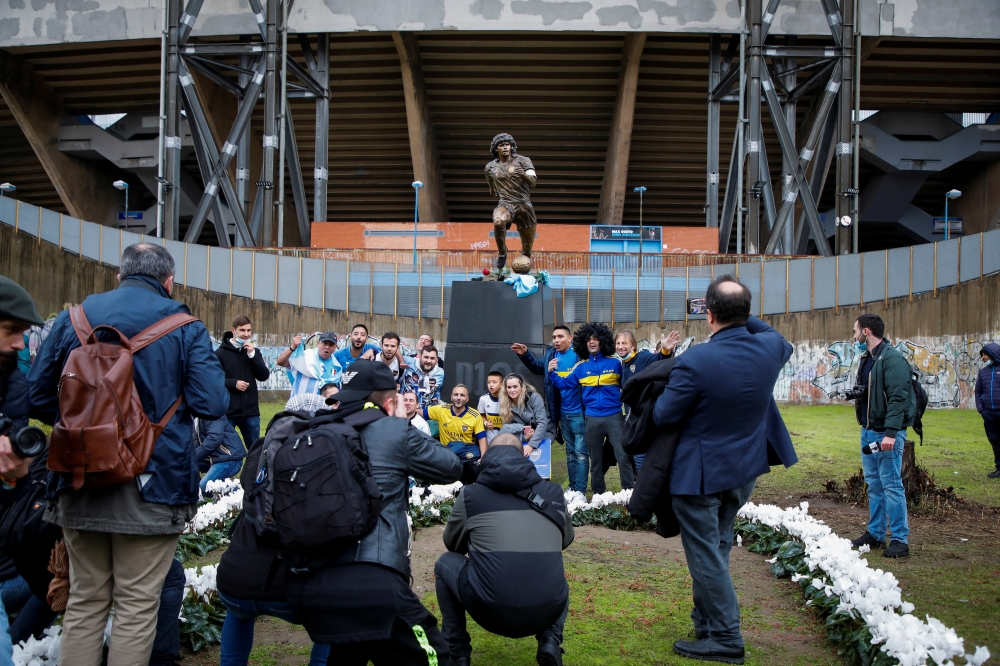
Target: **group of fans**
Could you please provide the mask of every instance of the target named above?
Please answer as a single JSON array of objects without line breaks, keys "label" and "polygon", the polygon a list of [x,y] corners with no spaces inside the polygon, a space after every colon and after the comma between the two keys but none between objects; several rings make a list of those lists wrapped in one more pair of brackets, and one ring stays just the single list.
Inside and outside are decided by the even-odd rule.
[{"label": "group of fans", "polygon": [[[644,455],[628,456],[622,448],[622,425],[626,410],[620,399],[621,388],[630,377],[658,360],[671,358],[680,339],[677,330],[663,336],[655,351],[638,350],[634,332],[625,329],[615,334],[601,322],[582,325],[575,333],[565,326],[556,326],[541,359],[536,358],[525,344],[515,343],[510,349],[530,372],[543,377],[544,396],[520,374],[491,371],[487,377],[487,391],[473,408],[469,388],[458,383],[443,402],[444,363],[430,335],[419,336],[415,355],[403,355],[400,336],[388,331],[376,342],[364,324],[354,325],[347,345],[338,349],[338,336],[335,332],[314,333],[318,345],[308,349],[304,336],[298,334],[278,356],[275,364],[286,369],[292,389],[285,410],[303,409],[317,394],[335,407],[343,378],[356,360],[370,360],[386,365],[395,380],[411,423],[453,451],[463,463],[463,483],[474,482],[488,444],[501,432],[517,436],[526,457],[548,440],[565,444],[571,490],[586,492],[590,473],[593,492],[605,492],[605,472],[617,464],[622,489],[632,488]],[[248,443],[259,437],[259,411],[253,378],[261,382],[268,378],[268,368],[254,350],[249,319],[241,315],[234,320],[232,331],[225,334],[217,354],[226,372],[230,398],[228,424],[217,425],[217,431],[228,430],[231,439],[239,428]],[[232,451],[238,449],[234,439],[232,447],[220,447],[203,479],[203,487],[210,480],[238,474]],[[233,351],[244,350],[242,365],[232,362]],[[199,460],[205,461],[205,445],[199,449]]]}]

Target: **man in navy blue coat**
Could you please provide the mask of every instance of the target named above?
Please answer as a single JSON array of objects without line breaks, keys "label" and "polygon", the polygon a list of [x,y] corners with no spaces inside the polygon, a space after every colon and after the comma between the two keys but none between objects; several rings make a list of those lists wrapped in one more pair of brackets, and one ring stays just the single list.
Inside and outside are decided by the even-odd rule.
[{"label": "man in navy blue coat", "polygon": [[744,642],[741,634],[738,601],[728,568],[735,516],[750,497],[758,476],[769,471],[769,462],[795,463],[795,453],[772,397],[774,384],[794,349],[773,327],[750,315],[751,293],[742,283],[728,275],[714,279],[706,294],[707,321],[712,333],[709,342],[691,347],[678,358],[665,390],[655,405],[654,420],[657,427],[681,430],[671,466],[669,482],[673,508],[679,522],[684,550],[693,582],[695,641],[677,641],[674,651],[690,658],[744,664]]},{"label": "man in navy blue coat", "polygon": [[[113,602],[115,610],[108,663],[137,666],[149,663],[155,635],[159,601],[179,536],[197,509],[199,473],[191,440],[193,415],[212,420],[225,418],[229,399],[224,373],[216,356],[206,327],[198,320],[178,328],[136,353],[133,359],[133,380],[140,402],[151,423],[160,421],[180,395],[180,406],[155,441],[152,454],[144,470],[134,481],[118,485],[72,490],[69,475],[51,473],[48,488],[50,497],[44,519],[63,528],[70,564],[70,594],[63,622],[62,655],[72,655],[72,664],[95,666],[101,664],[106,621]],[[143,243],[126,247],[121,257],[118,289],[87,297],[81,305],[91,326],[112,326],[130,339],[157,322],[177,313],[189,314],[187,306],[171,299],[176,265],[169,251],[159,245]],[[61,312],[40,349],[27,378],[32,416],[52,425],[59,418],[58,385],[69,353],[81,345],[66,310]],[[97,331],[98,339],[112,341],[107,331]]]}]

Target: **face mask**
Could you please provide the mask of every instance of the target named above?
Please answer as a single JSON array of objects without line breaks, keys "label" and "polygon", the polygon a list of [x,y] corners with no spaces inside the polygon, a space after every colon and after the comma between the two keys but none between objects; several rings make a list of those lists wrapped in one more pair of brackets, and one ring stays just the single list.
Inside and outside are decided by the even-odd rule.
[{"label": "face mask", "polygon": [[862,340],[855,343],[856,350],[860,353],[864,353],[867,349],[866,338],[862,339]]},{"label": "face mask", "polygon": [[992,359],[989,359],[985,360],[985,365],[990,366],[994,365],[993,364],[993,360]]}]

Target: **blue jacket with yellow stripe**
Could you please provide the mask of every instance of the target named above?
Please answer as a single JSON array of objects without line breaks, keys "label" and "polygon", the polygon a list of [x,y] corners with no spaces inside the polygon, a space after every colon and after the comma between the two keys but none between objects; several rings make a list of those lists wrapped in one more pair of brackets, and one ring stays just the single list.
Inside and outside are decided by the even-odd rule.
[{"label": "blue jacket with yellow stripe", "polygon": [[585,415],[596,417],[610,416],[622,412],[620,399],[622,366],[619,359],[606,357],[600,354],[590,355],[588,360],[578,364],[570,374],[564,378],[559,376],[555,371],[547,373],[554,386],[561,390],[581,386]]}]

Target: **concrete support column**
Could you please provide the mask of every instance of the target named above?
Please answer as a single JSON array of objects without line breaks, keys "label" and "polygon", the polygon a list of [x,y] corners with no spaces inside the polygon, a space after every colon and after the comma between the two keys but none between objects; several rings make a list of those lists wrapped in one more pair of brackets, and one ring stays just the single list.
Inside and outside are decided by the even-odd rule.
[{"label": "concrete support column", "polygon": [[116,214],[122,204],[121,196],[112,186],[114,174],[83,160],[61,153],[58,146],[58,130],[61,111],[59,101],[54,93],[33,70],[31,66],[15,55],[0,50],[0,93],[43,167],[69,213],[74,217],[112,226],[117,225]]},{"label": "concrete support column", "polygon": [[449,216],[431,115],[417,37],[414,33],[394,31],[392,35],[400,60],[407,116],[407,120],[414,179],[425,183],[418,193],[420,221],[435,222],[449,222]]},{"label": "concrete support column", "polygon": [[612,121],[597,219],[598,224],[619,225],[622,219],[627,180],[637,87],[640,64],[646,38],[646,33],[631,33],[625,37],[615,106]]}]

